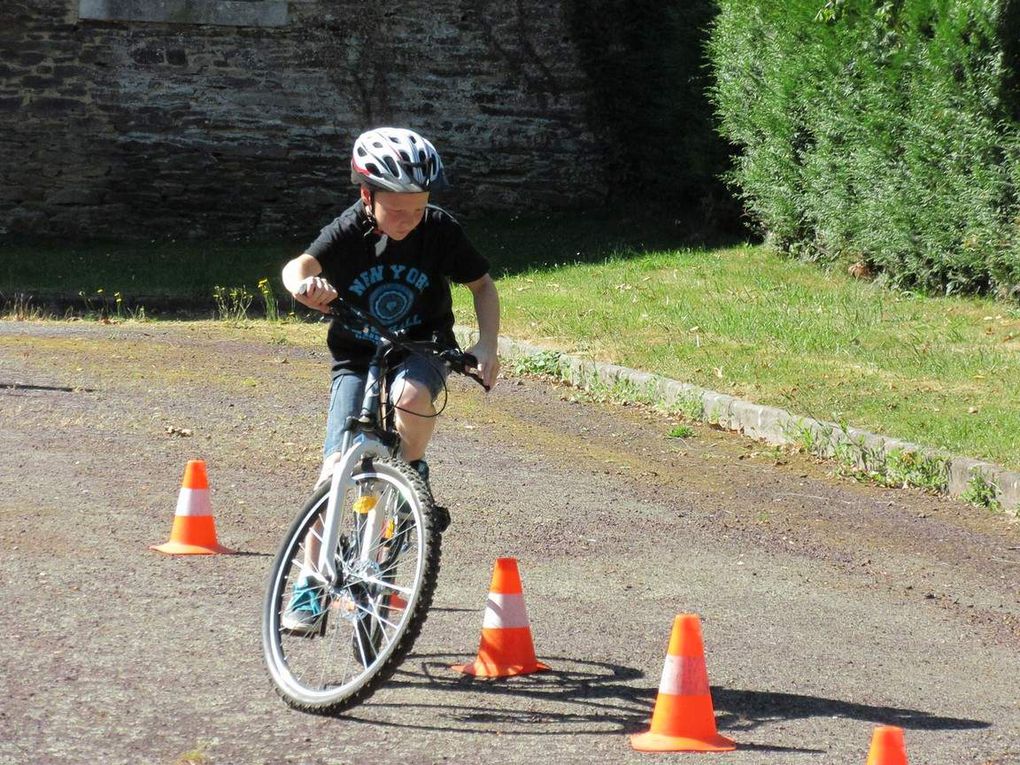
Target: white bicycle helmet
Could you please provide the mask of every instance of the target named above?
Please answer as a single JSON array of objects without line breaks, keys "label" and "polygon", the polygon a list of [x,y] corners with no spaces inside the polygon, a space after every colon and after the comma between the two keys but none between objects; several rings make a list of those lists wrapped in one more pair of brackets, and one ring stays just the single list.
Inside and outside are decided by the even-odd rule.
[{"label": "white bicycle helmet", "polygon": [[424,192],[443,186],[443,172],[441,159],[433,145],[419,134],[408,129],[384,127],[365,132],[358,137],[353,148],[351,164],[351,179],[357,185],[366,185],[374,189],[397,192]]}]

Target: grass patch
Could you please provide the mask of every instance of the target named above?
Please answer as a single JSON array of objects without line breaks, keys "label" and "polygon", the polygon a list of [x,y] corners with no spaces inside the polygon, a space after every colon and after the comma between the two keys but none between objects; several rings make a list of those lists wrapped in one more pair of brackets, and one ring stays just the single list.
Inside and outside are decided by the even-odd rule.
[{"label": "grass patch", "polygon": [[511,362],[510,367],[514,375],[530,375],[559,377],[561,372],[560,358],[562,354],[554,351],[544,351],[539,353],[525,356],[515,357]]},{"label": "grass patch", "polygon": [[311,240],[307,242],[281,241],[249,242],[182,242],[166,241],[129,243],[119,242],[59,243],[29,242],[5,244],[0,249],[0,293],[7,295],[19,293],[40,298],[85,295],[93,299],[98,294],[112,295],[119,292],[126,298],[200,298],[211,300],[214,285],[255,285],[267,275],[277,295],[284,294],[280,274],[284,261],[298,254]]},{"label": "grass patch", "polygon": [[947,459],[927,456],[914,451],[895,449],[887,451],[867,448],[860,443],[839,443],[835,448],[833,457],[839,467],[838,472],[843,475],[889,487],[897,488],[914,487],[934,493],[945,493],[948,486],[949,467]]},{"label": "grass patch", "polygon": [[[551,265],[504,276],[500,281],[504,334],[579,356],[634,367],[826,421],[841,422],[897,438],[1020,468],[1020,320],[1020,308],[988,299],[932,298],[909,292],[889,290],[811,265],[783,259],[760,246],[709,250],[691,249],[629,254],[597,262]],[[455,292],[457,320],[469,324],[473,318],[468,294]]]},{"label": "grass patch", "polygon": [[684,424],[675,425],[668,433],[669,438],[685,439],[694,435],[695,431],[691,426]]},{"label": "grass patch", "polygon": [[[36,297],[95,295],[101,290],[110,297],[117,291],[132,302],[145,298],[202,299],[212,304],[213,287],[247,285],[248,291],[286,297],[279,273],[286,261],[302,252],[319,232],[310,230],[305,237],[246,241],[199,241],[79,242],[6,239],[0,246],[0,297],[19,294]],[[609,219],[602,213],[594,212],[505,217],[493,216],[461,221],[472,242],[490,259],[495,275],[512,274],[537,266],[548,267],[577,262],[599,262],[614,254],[644,252],[676,246],[691,234],[687,224],[670,220]]]},{"label": "grass patch", "polygon": [[[850,279],[844,274],[781,258],[762,247],[676,249],[683,233],[674,225],[581,216],[467,221],[471,239],[490,257],[501,288],[504,334],[545,345],[550,352],[506,364],[515,373],[562,375],[560,352],[641,369],[820,420],[837,422],[1020,469],[1020,308],[993,300],[927,297]],[[143,296],[199,297],[215,310],[214,287],[223,285],[221,316],[242,321],[251,312],[284,317],[292,308],[278,279],[280,268],[306,241],[243,243],[161,243],[55,246],[5,244],[0,250],[0,292],[8,318],[35,319],[42,315],[30,296],[82,294],[95,304],[95,318],[137,320],[138,302]],[[593,386],[593,396],[656,404],[656,392],[623,382]],[[698,396],[672,404],[670,411],[692,421],[722,414],[704,411]],[[469,291],[455,287],[455,312],[460,323],[474,323]],[[269,322],[266,339],[275,343],[295,342],[276,322]]]}]

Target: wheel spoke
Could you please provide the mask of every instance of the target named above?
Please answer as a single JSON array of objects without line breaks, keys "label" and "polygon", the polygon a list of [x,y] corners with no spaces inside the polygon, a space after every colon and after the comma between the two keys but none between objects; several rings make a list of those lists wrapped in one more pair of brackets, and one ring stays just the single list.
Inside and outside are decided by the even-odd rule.
[{"label": "wheel spoke", "polygon": [[361,580],[361,582],[374,585],[379,587],[383,587],[391,591],[402,595],[409,596],[413,594],[414,590],[408,587],[395,584],[376,577],[366,577]]},{"label": "wheel spoke", "polygon": [[[415,486],[416,476],[402,462],[400,468],[379,459],[371,472],[354,476],[355,487],[338,509],[337,549],[333,552],[337,581],[326,581],[319,569],[320,552],[326,533],[323,526],[329,487],[322,488],[295,523],[277,562],[267,602],[276,614],[267,624],[276,625],[265,632],[267,665],[281,695],[294,706],[305,709],[337,710],[374,689],[380,669],[402,659],[420,628],[417,623],[423,615],[419,607],[408,609],[407,603],[422,603],[422,587],[434,588],[438,551],[430,553],[425,546],[431,539],[421,521],[431,507],[428,496]],[[285,610],[297,600],[293,592],[299,583],[311,587],[311,593],[302,596],[306,605],[315,597],[324,612],[310,631],[289,632],[281,626]],[[378,498],[371,516],[355,514],[354,498],[374,493]],[[373,524],[374,531],[366,534],[365,521]]]},{"label": "wheel spoke", "polygon": [[372,608],[370,609],[359,603],[356,604],[358,610],[377,621],[388,626],[392,629],[396,629],[397,625],[383,618],[380,613],[376,602],[373,598],[372,602]]}]

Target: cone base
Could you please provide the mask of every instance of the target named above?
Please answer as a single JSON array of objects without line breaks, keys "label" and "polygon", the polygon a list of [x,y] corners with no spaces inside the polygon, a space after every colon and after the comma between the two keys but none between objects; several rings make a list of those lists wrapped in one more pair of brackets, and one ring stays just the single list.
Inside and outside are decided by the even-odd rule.
[{"label": "cone base", "polygon": [[207,546],[197,545],[170,541],[161,545],[153,545],[148,549],[171,555],[201,555],[224,554],[233,554],[234,551],[218,544]]},{"label": "cone base", "polygon": [[634,750],[645,752],[667,752],[680,751],[703,752],[714,752],[731,751],[736,749],[736,742],[719,735],[706,739],[701,739],[678,736],[672,736],[649,731],[644,733],[631,736],[630,741]]},{"label": "cone base", "polygon": [[521,675],[552,670],[548,665],[537,661],[533,663],[512,665],[496,665],[475,660],[472,664],[451,665],[451,669],[461,673],[479,677],[505,677]]}]

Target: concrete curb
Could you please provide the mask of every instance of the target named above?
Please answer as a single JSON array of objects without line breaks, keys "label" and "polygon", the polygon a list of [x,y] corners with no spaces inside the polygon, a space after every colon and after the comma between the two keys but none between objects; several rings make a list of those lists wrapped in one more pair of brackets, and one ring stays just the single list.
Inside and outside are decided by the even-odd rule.
[{"label": "concrete curb", "polygon": [[[863,448],[882,455],[897,453],[916,456],[932,463],[943,463],[947,473],[947,495],[960,498],[976,476],[997,487],[997,499],[1007,514],[1020,518],[1020,472],[1011,471],[997,465],[853,428],[844,429],[838,424],[795,415],[783,409],[760,405],[728,395],[653,374],[615,365],[583,360],[557,351],[501,336],[498,343],[501,356],[512,359],[552,353],[558,354],[559,367],[564,378],[581,388],[591,388],[593,384],[608,386],[624,383],[666,406],[708,423],[775,445],[799,444],[807,435],[819,445],[818,455],[831,458],[843,447]],[[458,326],[454,330],[462,346],[466,347],[477,339],[477,331]]]}]

